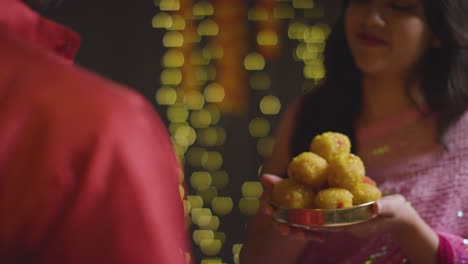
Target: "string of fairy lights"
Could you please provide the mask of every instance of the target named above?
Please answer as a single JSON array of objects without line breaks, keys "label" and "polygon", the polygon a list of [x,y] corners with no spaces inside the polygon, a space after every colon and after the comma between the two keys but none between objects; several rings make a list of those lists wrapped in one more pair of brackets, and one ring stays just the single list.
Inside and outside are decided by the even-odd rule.
[{"label": "string of fairy lights", "polygon": [[[258,0],[251,8],[243,1],[213,0],[153,0],[158,10],[152,21],[153,28],[164,31],[162,43],[166,51],[161,59],[160,85],[156,91],[155,100],[165,111],[171,138],[177,155],[185,171],[180,190],[184,205],[187,228],[191,233],[193,246],[203,257],[191,260],[203,263],[238,263],[239,253],[242,247],[242,241],[230,241],[229,226],[222,226],[223,218],[230,214],[239,213],[248,216],[255,215],[263,189],[260,181],[248,181],[241,183],[241,198],[236,202],[232,197],[217,195],[230,186],[230,177],[236,177],[224,169],[223,147],[228,137],[236,136],[227,132],[220,122],[225,115],[236,115],[249,120],[247,129],[251,137],[255,139],[257,154],[263,159],[270,155],[274,145],[273,126],[282,110],[282,102],[275,92],[271,74],[267,68],[281,51],[281,41],[294,41],[297,45],[292,54],[294,60],[303,63],[304,89],[309,89],[324,77],[322,58],[325,40],[330,30],[328,25],[320,22],[323,17],[323,9],[311,0]],[[247,30],[251,30],[251,24],[257,25],[255,33],[255,47],[251,47]],[[224,249],[233,254],[231,259],[222,259],[219,253]],[[246,109],[250,105],[256,106],[251,116],[247,116]],[[286,34],[282,34],[284,25]],[[254,105],[248,100],[255,100]],[[189,188],[182,188],[185,183]],[[187,254],[188,259],[194,257]]]}]

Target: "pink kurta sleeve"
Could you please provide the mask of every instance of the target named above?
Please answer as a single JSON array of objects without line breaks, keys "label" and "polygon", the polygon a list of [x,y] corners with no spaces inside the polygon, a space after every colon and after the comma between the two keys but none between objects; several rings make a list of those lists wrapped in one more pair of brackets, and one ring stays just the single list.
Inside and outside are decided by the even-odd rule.
[{"label": "pink kurta sleeve", "polygon": [[455,235],[444,233],[438,232],[439,239],[439,243],[438,256],[439,263],[444,264],[459,264],[468,262],[468,240]]}]

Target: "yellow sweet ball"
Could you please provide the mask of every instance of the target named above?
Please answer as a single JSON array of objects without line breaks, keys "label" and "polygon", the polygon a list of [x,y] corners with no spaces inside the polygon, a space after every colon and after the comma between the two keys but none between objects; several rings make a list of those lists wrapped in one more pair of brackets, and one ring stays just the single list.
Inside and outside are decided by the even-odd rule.
[{"label": "yellow sweet ball", "polygon": [[327,175],[326,175],[328,164],[326,160],[319,156],[313,153],[309,152],[305,152],[293,158],[289,165],[288,170],[288,176],[292,179],[299,183],[303,184],[310,188],[317,189],[323,186],[327,181]]},{"label": "yellow sweet ball", "polygon": [[353,195],[353,205],[358,205],[363,204],[369,202],[375,201],[381,198],[382,195],[380,189],[375,186],[365,183],[357,183],[351,191]]},{"label": "yellow sweet ball", "polygon": [[329,162],[340,155],[345,154],[349,154],[351,149],[351,143],[349,139],[346,135],[340,133],[334,132],[326,132],[319,135],[315,136],[311,142],[310,147],[310,151],[315,153],[327,160]]},{"label": "yellow sweet ball", "polygon": [[315,206],[320,209],[329,209],[348,208],[353,206],[353,194],[349,191],[345,189],[339,188],[329,188],[321,190],[317,194],[315,200]]},{"label": "yellow sweet ball", "polygon": [[290,208],[312,208],[315,196],[312,190],[302,185],[297,183],[290,179],[284,179],[273,185],[272,192],[272,201],[283,207]]},{"label": "yellow sweet ball", "polygon": [[356,184],[362,182],[365,175],[365,168],[363,163],[361,159],[357,156],[353,154],[344,154],[330,161],[328,168],[328,183],[330,187],[345,188],[343,189],[352,190]]}]

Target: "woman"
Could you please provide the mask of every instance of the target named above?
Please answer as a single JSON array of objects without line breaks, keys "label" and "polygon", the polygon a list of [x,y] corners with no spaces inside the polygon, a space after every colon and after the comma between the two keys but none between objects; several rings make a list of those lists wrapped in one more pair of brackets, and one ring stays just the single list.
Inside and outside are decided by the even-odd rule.
[{"label": "woman", "polygon": [[[468,137],[465,133],[468,124],[468,1],[462,0],[344,0],[344,12],[328,39],[325,54],[326,79],[316,93],[304,95],[293,103],[280,124],[275,149],[271,158],[264,166],[263,182],[267,185],[262,208],[249,227],[249,235],[241,253],[241,263],[400,263],[408,261],[412,263],[466,263],[468,259],[468,211]],[[371,221],[341,229],[332,233],[319,233],[307,232],[276,223],[271,217],[268,206],[269,185],[281,179],[272,175],[285,175],[290,158],[308,149],[309,143],[314,136],[326,131],[346,133],[352,140],[354,152],[360,156],[366,165],[367,175],[375,179],[386,196],[379,200],[375,209],[379,216]]]}]

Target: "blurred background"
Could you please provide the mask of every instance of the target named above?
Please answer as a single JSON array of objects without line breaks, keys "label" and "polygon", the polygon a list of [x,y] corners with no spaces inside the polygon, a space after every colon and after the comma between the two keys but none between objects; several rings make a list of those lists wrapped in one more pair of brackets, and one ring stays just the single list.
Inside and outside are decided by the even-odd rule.
[{"label": "blurred background", "polygon": [[238,255],[245,237],[245,226],[258,208],[262,187],[259,181],[258,172],[264,160],[270,155],[274,142],[274,132],[281,115],[293,98],[314,87],[324,76],[322,57],[325,40],[339,11],[339,0],[92,0],[67,0],[59,8],[47,11],[46,16],[76,30],[82,37],[82,46],[77,57],[77,63],[118,82],[131,86],[151,101],[166,123],[179,159],[184,168],[186,190],[182,189],[188,231],[193,247],[192,259],[197,263],[238,263]]}]

